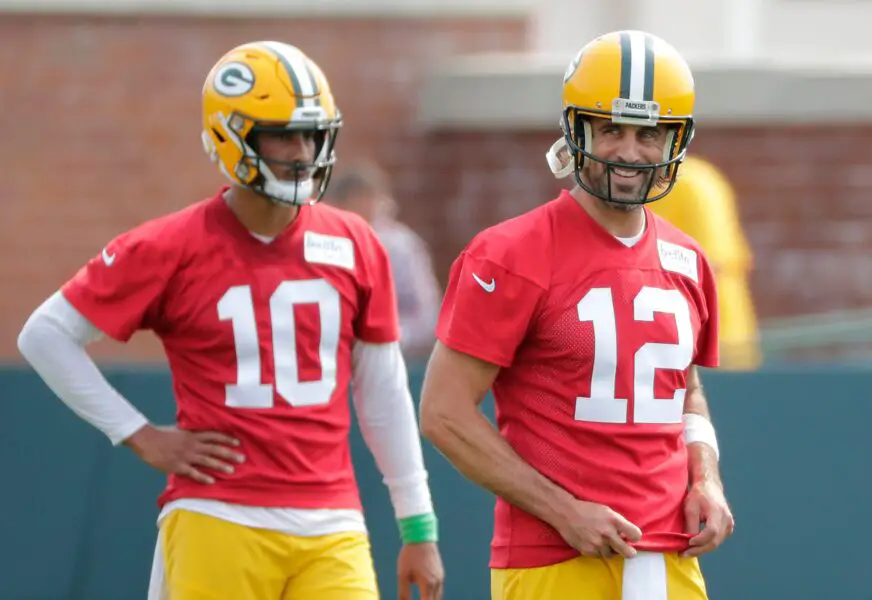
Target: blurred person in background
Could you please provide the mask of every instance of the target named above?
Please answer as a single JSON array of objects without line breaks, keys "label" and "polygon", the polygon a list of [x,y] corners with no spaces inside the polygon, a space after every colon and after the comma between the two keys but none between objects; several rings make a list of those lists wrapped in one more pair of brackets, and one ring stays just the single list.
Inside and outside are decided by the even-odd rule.
[{"label": "blurred person in background", "polygon": [[[232,49],[213,66],[202,89],[203,147],[231,183],[212,197],[139,226],[116,237],[30,316],[18,339],[20,351],[47,384],[74,412],[119,444],[130,447],[145,463],[170,475],[159,501],[159,530],[149,598],[177,600],[374,600],[379,596],[369,540],[349,451],[349,383],[362,432],[389,489],[403,543],[398,562],[400,598],[410,599],[415,584],[424,599],[440,599],[444,573],[437,545],[437,528],[399,337],[394,288],[386,251],[362,218],[319,204],[335,163],[334,146],[342,121],[323,71],[298,48],[275,42],[254,42]],[[177,427],[156,427],[109,384],[85,350],[87,345],[105,335],[124,343],[138,330],[151,330],[162,340],[172,374],[177,410]]]},{"label": "blurred person in background", "polygon": [[[697,368],[718,366],[718,313],[716,283],[705,253],[693,239],[645,208],[646,202],[665,201],[693,135],[695,91],[691,70],[681,55],[664,40],[638,30],[604,34],[583,47],[564,72],[562,136],[547,153],[550,169],[559,178],[574,176],[575,185],[544,205],[478,233],[453,264],[437,327],[437,340],[425,375],[420,410],[422,433],[468,478],[497,495],[490,562],[492,599],[607,600],[703,600],[708,596],[698,557],[715,549],[732,533],[734,522],[720,478],[718,444]],[[496,430],[478,408],[489,389],[493,391],[497,421]]]},{"label": "blurred person in background", "polygon": [[401,337],[400,342],[407,357],[419,359],[428,357],[435,340],[435,326],[442,294],[439,284],[434,272],[429,248],[420,235],[396,218],[399,207],[392,193],[388,177],[383,170],[372,164],[356,166],[337,177],[331,186],[329,201],[337,206],[360,215],[372,226],[388,253],[396,286]]},{"label": "blurred person in background", "polygon": [[698,157],[689,157],[682,163],[680,175],[665,201],[651,203],[650,210],[662,217],[693,238],[702,246],[714,270],[718,289],[721,368],[732,370],[752,370],[758,368],[762,360],[757,320],[749,279],[753,265],[753,257],[741,225],[734,191],[725,175],[711,163]]}]

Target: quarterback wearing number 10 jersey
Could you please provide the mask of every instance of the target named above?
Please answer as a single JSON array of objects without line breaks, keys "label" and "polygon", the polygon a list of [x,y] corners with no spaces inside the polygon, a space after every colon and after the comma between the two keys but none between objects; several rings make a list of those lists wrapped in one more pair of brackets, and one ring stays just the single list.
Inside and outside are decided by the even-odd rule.
[{"label": "quarterback wearing number 10 jersey", "polygon": [[218,430],[240,439],[247,460],[231,474],[215,473],[216,484],[209,486],[171,474],[160,505],[182,498],[200,498],[258,507],[335,508],[361,509],[347,441],[350,418],[347,395],[351,374],[351,355],[354,338],[376,344],[397,341],[398,329],[392,282],[386,254],[367,225],[358,217],[326,205],[303,205],[293,223],[268,245],[258,240],[240,223],[224,200],[220,194],[176,213],[152,221],[118,237],[61,289],[67,300],[107,335],[125,342],[137,329],[152,329],[162,340],[173,375],[178,427],[190,430]]},{"label": "quarterback wearing number 10 jersey", "polygon": [[[716,295],[712,271],[696,242],[646,209],[647,225],[641,238],[630,246],[604,230],[566,190],[558,198],[530,212],[487,229],[475,237],[453,265],[437,332],[442,344],[502,367],[492,387],[500,433],[526,462],[578,498],[608,506],[639,527],[644,537],[635,545],[640,551],[673,552],[687,548],[682,505],[687,490],[688,472],[682,420],[687,369],[691,365],[716,366],[718,361]],[[530,568],[560,563],[578,554],[547,524],[498,497],[491,560],[492,568]]]},{"label": "quarterback wearing number 10 jersey", "polygon": [[[208,158],[230,182],[213,196],[120,233],[31,314],[18,337],[18,349],[61,401],[117,445],[125,444],[150,466],[170,475],[159,501],[158,532],[149,584],[149,600],[198,600],[224,598],[255,600],[375,600],[379,593],[367,527],[351,457],[349,437],[352,404],[360,433],[386,486],[402,540],[395,573],[401,594],[416,586],[424,597],[441,589],[444,573],[438,549],[438,523],[432,504],[400,337],[394,283],[386,250],[362,217],[321,203],[336,163],[335,143],[344,120],[322,69],[301,49],[277,40],[245,42],[224,53],[209,71],[202,88],[202,144]],[[124,343],[140,330],[149,330],[162,342],[169,365],[176,408],[176,427],[156,427],[106,380],[86,349],[104,336]]]}]

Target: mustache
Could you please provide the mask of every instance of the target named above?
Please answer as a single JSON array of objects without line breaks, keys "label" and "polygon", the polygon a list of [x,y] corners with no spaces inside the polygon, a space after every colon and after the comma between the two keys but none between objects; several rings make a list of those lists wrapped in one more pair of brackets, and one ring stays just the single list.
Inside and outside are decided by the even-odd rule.
[{"label": "mustache", "polygon": [[616,161],[612,164],[606,166],[608,170],[621,169],[629,169],[642,171],[647,170],[655,170],[652,163],[640,162],[633,162],[629,163],[625,162]]},{"label": "mustache", "polygon": [[289,175],[296,178],[305,177],[311,177],[316,172],[317,168],[313,163],[299,160],[293,160],[289,161],[274,159],[270,159],[260,158],[261,162],[265,164],[273,173],[287,176]]}]

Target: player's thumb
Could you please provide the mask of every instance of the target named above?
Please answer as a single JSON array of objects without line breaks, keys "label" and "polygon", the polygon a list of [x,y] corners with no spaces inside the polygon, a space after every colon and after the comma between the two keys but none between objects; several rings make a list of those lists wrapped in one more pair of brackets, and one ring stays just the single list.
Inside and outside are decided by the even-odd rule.
[{"label": "player's thumb", "polygon": [[400,575],[398,582],[398,600],[412,600],[412,583],[408,577],[404,575]]},{"label": "player's thumb", "polygon": [[629,521],[621,515],[617,515],[618,520],[617,523],[617,529],[623,538],[631,542],[637,542],[641,540],[642,536],[642,531],[634,524]]},{"label": "player's thumb", "polygon": [[700,531],[700,508],[698,503],[694,502],[689,502],[685,504],[684,512],[685,514],[685,522],[686,532],[692,535],[697,535]]}]

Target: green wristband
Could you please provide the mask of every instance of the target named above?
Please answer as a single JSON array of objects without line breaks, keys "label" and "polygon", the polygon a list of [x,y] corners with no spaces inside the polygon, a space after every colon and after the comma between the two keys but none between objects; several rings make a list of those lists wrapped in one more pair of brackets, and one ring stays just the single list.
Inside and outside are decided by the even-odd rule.
[{"label": "green wristband", "polygon": [[417,544],[438,541],[438,521],[436,515],[432,513],[426,513],[402,518],[398,520],[401,538],[404,544]]}]

